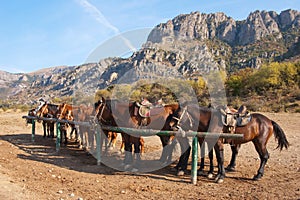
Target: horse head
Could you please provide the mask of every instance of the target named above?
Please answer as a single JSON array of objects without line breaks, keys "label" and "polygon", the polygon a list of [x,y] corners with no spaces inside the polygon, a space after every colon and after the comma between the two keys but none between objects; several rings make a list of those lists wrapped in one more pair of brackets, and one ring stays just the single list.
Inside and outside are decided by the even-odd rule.
[{"label": "horse head", "polygon": [[[188,109],[193,105],[191,105],[185,104],[187,105],[179,106],[177,110],[176,110],[170,115],[172,116],[169,123],[170,127],[175,131],[180,130],[192,130],[194,127],[195,122],[194,119],[190,113],[192,109]],[[197,106],[197,108],[196,111],[198,108]]]}]

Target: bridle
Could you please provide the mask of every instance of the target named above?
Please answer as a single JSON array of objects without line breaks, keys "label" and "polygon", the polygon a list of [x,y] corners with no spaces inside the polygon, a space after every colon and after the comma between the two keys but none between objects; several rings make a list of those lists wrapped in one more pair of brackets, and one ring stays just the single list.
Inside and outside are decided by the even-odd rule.
[{"label": "bridle", "polygon": [[190,124],[190,128],[194,127],[193,126],[193,120],[191,116],[188,112],[187,110],[187,106],[186,105],[183,109],[183,110],[179,118],[174,116],[172,116],[173,119],[177,121],[176,129],[177,128],[181,130],[182,130],[182,124],[181,126],[182,120],[183,118],[185,114],[186,114]]},{"label": "bridle", "polygon": [[[101,102],[98,106],[96,110],[97,111],[94,118],[94,120],[95,122],[97,118],[100,119],[100,120],[99,120],[101,124],[101,121],[102,121],[106,123],[107,123],[107,119],[106,121],[103,117],[104,109],[106,105],[106,103],[102,101]],[[101,108],[101,112],[100,109],[100,107]],[[102,106],[102,109],[101,107]]]}]

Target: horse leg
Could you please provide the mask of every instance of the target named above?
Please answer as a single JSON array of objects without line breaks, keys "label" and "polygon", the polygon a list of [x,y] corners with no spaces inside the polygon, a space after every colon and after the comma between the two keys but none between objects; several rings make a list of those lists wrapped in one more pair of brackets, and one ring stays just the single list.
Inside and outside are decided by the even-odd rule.
[{"label": "horse leg", "polygon": [[173,150],[174,150],[177,143],[177,139],[173,136],[171,136],[169,141],[169,145],[167,147],[167,151],[166,151],[168,156],[167,161],[167,163],[172,163],[172,156]]},{"label": "horse leg", "polygon": [[170,136],[161,135],[159,136],[162,144],[163,150],[162,148],[162,153],[159,160],[160,162],[165,163],[168,157],[168,154],[167,149],[168,151],[167,147],[168,148],[167,146],[169,142],[170,138]]},{"label": "horse leg", "polygon": [[78,145],[78,148],[83,149],[83,136],[84,134],[82,128],[83,130],[83,127],[79,125],[79,131],[78,129],[79,133],[80,141]]},{"label": "horse leg", "polygon": [[191,147],[189,144],[188,138],[182,138],[178,137],[177,139],[179,142],[181,149],[182,155],[181,155],[178,163],[175,168],[178,170],[178,171],[177,175],[180,176],[184,175],[185,172],[187,168],[189,156],[190,155]]},{"label": "horse leg", "polygon": [[225,167],[226,171],[231,172],[235,171],[236,162],[236,158],[238,154],[238,152],[241,146],[240,144],[233,144],[235,145],[231,145],[232,156],[231,157],[230,163],[226,168]]},{"label": "horse leg", "polygon": [[42,122],[44,135],[43,134],[44,139],[46,137],[47,127],[45,126],[47,126],[45,121]]},{"label": "horse leg", "polygon": [[64,130],[64,137],[65,139],[64,144],[67,145],[68,141],[67,134],[67,130]]},{"label": "horse leg", "polygon": [[[140,164],[141,158],[141,151],[140,146],[141,148],[140,138],[138,137],[133,137],[132,135],[131,139],[134,146],[134,153],[135,161],[135,165],[137,168]],[[135,169],[134,167],[133,171],[137,171],[136,167]]]},{"label": "horse leg", "polygon": [[209,154],[209,158],[210,164],[208,173],[208,177],[210,180],[213,176],[214,169],[213,160],[213,149],[214,148],[210,149]]},{"label": "horse leg", "polygon": [[218,183],[222,183],[224,180],[225,176],[224,159],[224,154],[223,145],[221,141],[219,139],[218,141],[215,145],[214,147],[216,154],[217,161],[218,165],[218,172],[216,177],[215,180]]},{"label": "horse leg", "polygon": [[198,138],[200,149],[200,167],[197,172],[198,175],[203,176],[204,174],[205,158],[205,145],[203,145],[203,138]]},{"label": "horse leg", "polygon": [[125,170],[129,168],[132,163],[133,159],[132,152],[132,144],[130,140],[130,135],[129,135],[125,133],[124,133],[125,149],[124,147],[125,151],[125,155],[124,162],[123,162],[125,166],[124,167]]},{"label": "horse leg", "polygon": [[124,133],[121,133],[121,137],[122,139],[121,144],[120,151],[122,154],[125,150],[125,142]]},{"label": "horse leg", "polygon": [[111,134],[110,147],[115,148],[116,143],[117,139],[117,133],[116,132],[112,132]]},{"label": "horse leg", "polygon": [[54,138],[54,122],[50,122],[49,127],[50,125],[50,137],[53,138]]},{"label": "horse leg", "polygon": [[108,136],[109,132],[105,130],[103,130],[103,134],[101,133],[102,134],[101,137],[100,146],[102,151],[103,143],[104,145],[104,154],[106,154],[108,150],[108,140],[109,134]]},{"label": "horse leg", "polygon": [[89,127],[87,127],[86,129],[89,145],[90,149],[93,150],[95,149],[95,136]]},{"label": "horse leg", "polygon": [[49,139],[50,135],[50,123],[48,122],[46,122],[47,132],[47,136]]},{"label": "horse leg", "polygon": [[78,131],[75,125],[72,125],[72,130],[76,131],[75,132],[75,142],[79,142],[79,136]]},{"label": "horse leg", "polygon": [[139,140],[140,148],[140,150],[141,156],[144,152],[145,154],[145,142],[143,138],[144,137],[140,137]]},{"label": "horse leg", "polygon": [[265,144],[262,144],[258,141],[260,140],[257,140],[253,141],[253,142],[255,146],[255,148],[258,153],[260,157],[260,166],[257,173],[253,178],[253,180],[257,180],[261,179],[264,174],[264,168],[269,158],[269,154],[266,148]]}]

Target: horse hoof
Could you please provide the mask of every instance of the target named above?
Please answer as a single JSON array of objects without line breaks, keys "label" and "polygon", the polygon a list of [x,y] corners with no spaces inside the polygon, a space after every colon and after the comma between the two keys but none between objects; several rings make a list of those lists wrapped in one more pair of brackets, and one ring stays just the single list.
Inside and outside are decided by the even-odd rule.
[{"label": "horse hoof", "polygon": [[124,164],[124,170],[128,170],[131,166],[130,164],[126,164],[125,166]]},{"label": "horse hoof", "polygon": [[215,182],[219,184],[224,182],[224,179],[219,178],[219,179]]},{"label": "horse hoof", "polygon": [[207,175],[208,179],[213,179],[213,175],[214,174],[210,173]]},{"label": "horse hoof", "polygon": [[229,166],[225,168],[226,172],[235,172],[235,170],[236,172],[235,167]]},{"label": "horse hoof", "polygon": [[177,173],[177,176],[183,176],[185,174],[183,170],[179,170]]},{"label": "horse hoof", "polygon": [[253,179],[253,180],[257,181],[261,179],[262,177],[262,175],[260,174],[258,174],[254,176]]},{"label": "horse hoof", "polygon": [[114,147],[110,146],[109,148],[108,146],[108,150],[110,150],[110,151],[114,149]]},{"label": "horse hoof", "polygon": [[198,176],[205,176],[205,175],[204,171],[200,170],[198,170],[197,173]]},{"label": "horse hoof", "polygon": [[134,168],[130,171],[133,172],[135,172],[133,173],[140,171],[138,169]]}]

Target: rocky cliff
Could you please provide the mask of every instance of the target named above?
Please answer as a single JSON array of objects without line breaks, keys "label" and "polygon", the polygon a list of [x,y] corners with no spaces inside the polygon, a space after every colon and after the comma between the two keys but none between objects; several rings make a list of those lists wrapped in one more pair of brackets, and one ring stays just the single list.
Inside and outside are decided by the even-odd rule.
[{"label": "rocky cliff", "polygon": [[57,67],[26,74],[12,74],[5,72],[0,72],[1,99],[12,99],[17,102],[27,102],[32,99],[43,97],[50,98],[74,95],[74,91],[80,91],[80,94],[87,95],[94,94],[97,89],[104,88],[116,83],[131,83],[140,79],[149,79],[157,77],[174,77],[193,78],[214,70],[225,70],[229,73],[238,69],[247,67],[258,68],[265,62],[280,61],[287,59],[291,60],[295,57],[299,57],[300,51],[299,43],[300,29],[300,11],[286,10],[278,14],[273,11],[257,11],[250,13],[246,20],[238,21],[222,13],[207,14],[196,12],[180,15],[171,20],[156,26],[151,32],[142,48],[127,59],[119,58],[109,58],[102,60],[98,63],[92,63],[68,67]]}]

